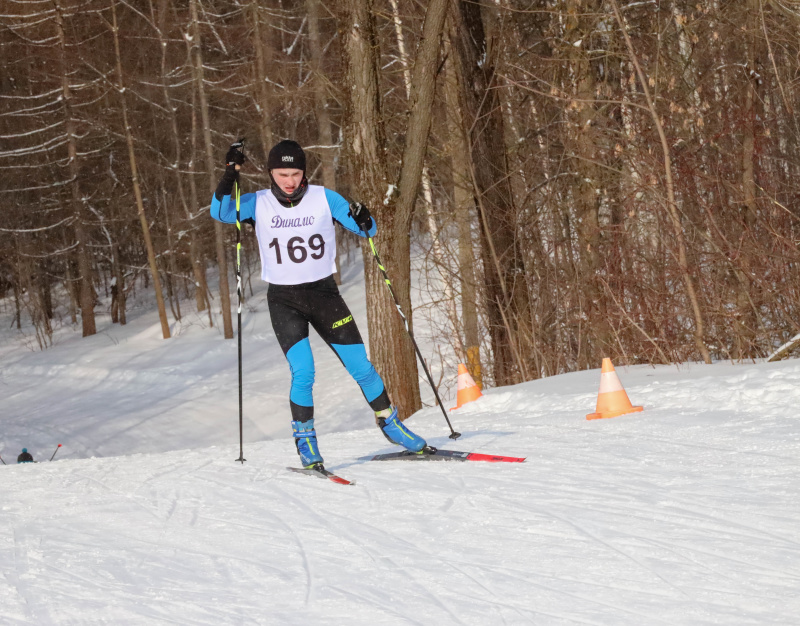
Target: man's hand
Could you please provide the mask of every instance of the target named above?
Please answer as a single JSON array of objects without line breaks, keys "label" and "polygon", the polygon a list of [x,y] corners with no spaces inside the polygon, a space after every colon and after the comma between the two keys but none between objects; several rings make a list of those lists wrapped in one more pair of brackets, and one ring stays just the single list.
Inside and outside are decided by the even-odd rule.
[{"label": "man's hand", "polygon": [[241,139],[231,145],[225,157],[226,168],[215,192],[215,196],[220,202],[226,196],[230,196],[232,192],[234,184],[238,178],[238,171],[247,159],[243,153],[244,141],[245,140]]},{"label": "man's hand", "polygon": [[243,148],[244,142],[242,140],[232,143],[225,157],[226,169],[228,171],[237,171],[241,169],[241,167],[247,160],[243,152]]},{"label": "man's hand", "polygon": [[372,226],[373,222],[370,212],[365,205],[359,202],[352,202],[349,206],[351,215],[358,226],[368,232]]}]

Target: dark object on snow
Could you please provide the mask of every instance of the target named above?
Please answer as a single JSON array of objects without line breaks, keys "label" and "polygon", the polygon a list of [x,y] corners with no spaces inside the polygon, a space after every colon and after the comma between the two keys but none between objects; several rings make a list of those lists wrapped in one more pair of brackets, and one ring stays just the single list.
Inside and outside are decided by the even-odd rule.
[{"label": "dark object on snow", "polygon": [[23,448],[22,453],[18,456],[17,463],[29,463],[34,462],[32,455],[28,453],[27,448]]}]

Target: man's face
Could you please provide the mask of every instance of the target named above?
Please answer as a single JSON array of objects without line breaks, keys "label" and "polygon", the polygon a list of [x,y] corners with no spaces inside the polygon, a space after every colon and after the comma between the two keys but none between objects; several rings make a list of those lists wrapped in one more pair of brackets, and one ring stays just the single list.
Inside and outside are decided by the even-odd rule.
[{"label": "man's face", "polygon": [[271,171],[272,177],[275,182],[285,194],[290,195],[300,186],[303,178],[303,170],[292,168],[276,168]]}]

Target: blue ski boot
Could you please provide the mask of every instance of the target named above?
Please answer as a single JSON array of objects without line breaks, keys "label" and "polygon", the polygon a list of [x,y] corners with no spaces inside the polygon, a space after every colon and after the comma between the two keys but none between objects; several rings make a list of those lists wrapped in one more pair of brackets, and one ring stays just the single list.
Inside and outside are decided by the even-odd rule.
[{"label": "blue ski boot", "polygon": [[297,450],[304,468],[308,469],[318,465],[322,468],[323,460],[320,454],[317,442],[316,433],[314,429],[314,420],[312,419],[305,422],[293,421],[292,424],[293,433]]},{"label": "blue ski boot", "polygon": [[376,413],[376,422],[381,429],[384,435],[391,443],[402,446],[408,450],[415,453],[421,453],[426,446],[426,441],[408,429],[398,418],[396,406]]}]

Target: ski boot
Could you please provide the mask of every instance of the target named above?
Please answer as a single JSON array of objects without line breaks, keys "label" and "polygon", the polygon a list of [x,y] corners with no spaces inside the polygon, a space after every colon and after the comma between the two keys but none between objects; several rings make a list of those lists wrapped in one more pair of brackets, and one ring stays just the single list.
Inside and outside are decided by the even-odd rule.
[{"label": "ski boot", "polygon": [[302,464],[305,469],[324,469],[323,460],[319,451],[313,419],[303,422],[293,421],[292,426],[296,447]]},{"label": "ski boot", "polygon": [[411,452],[418,454],[423,454],[426,449],[426,441],[408,429],[398,418],[396,406],[382,411],[376,412],[376,421],[384,435],[391,443],[402,446]]}]

